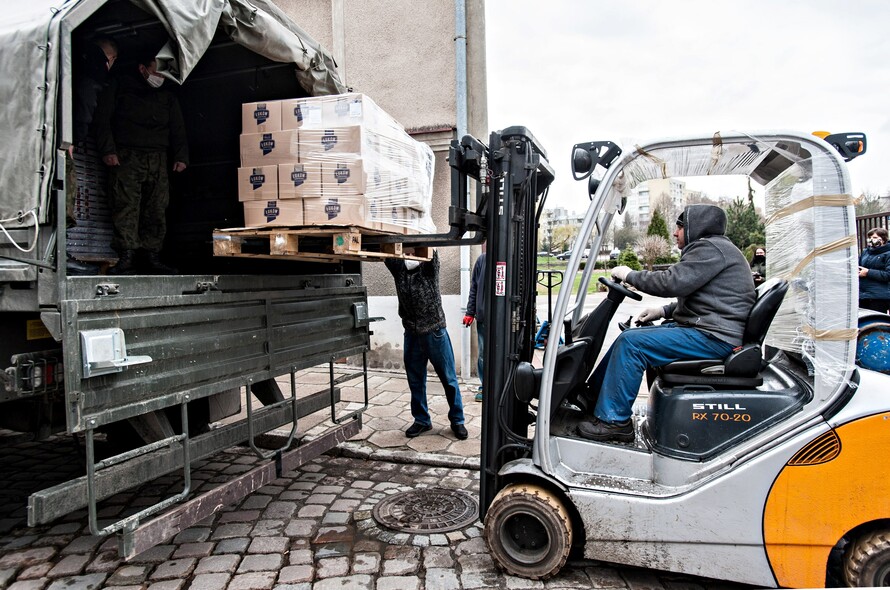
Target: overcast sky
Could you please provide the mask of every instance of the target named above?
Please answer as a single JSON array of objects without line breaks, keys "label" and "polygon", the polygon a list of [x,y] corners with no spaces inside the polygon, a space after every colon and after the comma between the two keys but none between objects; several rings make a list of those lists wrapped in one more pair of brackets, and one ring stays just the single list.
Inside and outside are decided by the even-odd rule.
[{"label": "overcast sky", "polygon": [[[885,194],[890,190],[890,8],[888,0],[749,0],[744,2],[684,0],[486,0],[486,15],[489,127],[496,130],[512,125],[526,125],[547,151],[557,175],[547,206],[561,205],[580,212],[587,206],[586,183],[571,180],[570,155],[574,143],[607,139],[623,144],[671,136],[738,130],[853,131],[868,134],[868,153],[849,164],[855,197],[865,190]],[[726,191],[743,192],[690,181],[691,188],[702,188],[715,197]]]}]

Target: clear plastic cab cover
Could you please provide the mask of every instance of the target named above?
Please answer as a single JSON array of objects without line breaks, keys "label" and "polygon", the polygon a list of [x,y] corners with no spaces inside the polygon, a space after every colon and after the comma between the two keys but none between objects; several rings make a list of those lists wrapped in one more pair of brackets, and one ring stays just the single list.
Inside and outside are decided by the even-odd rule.
[{"label": "clear plastic cab cover", "polygon": [[765,344],[803,356],[814,379],[816,399],[826,400],[841,386],[847,384],[854,365],[857,330],[858,284],[856,271],[858,259],[855,231],[855,215],[847,168],[833,148],[816,137],[804,134],[767,132],[751,134],[736,133],[716,134],[710,139],[679,139],[624,147],[624,156],[617,164],[604,202],[605,211],[615,211],[636,185],[651,179],[728,175],[746,175],[765,187],[767,278],[786,278],[791,286],[768,333]]}]

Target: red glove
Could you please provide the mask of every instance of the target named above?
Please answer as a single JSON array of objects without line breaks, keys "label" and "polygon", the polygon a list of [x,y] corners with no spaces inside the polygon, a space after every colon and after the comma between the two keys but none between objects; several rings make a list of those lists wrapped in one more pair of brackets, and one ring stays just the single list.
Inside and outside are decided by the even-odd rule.
[{"label": "red glove", "polygon": [[463,325],[466,327],[470,327],[474,321],[474,316],[470,315],[465,315],[463,319]]}]

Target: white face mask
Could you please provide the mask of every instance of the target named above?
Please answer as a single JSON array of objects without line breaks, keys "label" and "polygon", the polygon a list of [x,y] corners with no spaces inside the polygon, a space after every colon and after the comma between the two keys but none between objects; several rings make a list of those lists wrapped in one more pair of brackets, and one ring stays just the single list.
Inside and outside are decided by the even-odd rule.
[{"label": "white face mask", "polygon": [[149,74],[146,80],[149,85],[154,88],[160,88],[164,81],[164,77],[154,74]]},{"label": "white face mask", "polygon": [[406,260],[405,263],[408,270],[413,270],[419,267],[420,263],[419,261],[411,260]]}]

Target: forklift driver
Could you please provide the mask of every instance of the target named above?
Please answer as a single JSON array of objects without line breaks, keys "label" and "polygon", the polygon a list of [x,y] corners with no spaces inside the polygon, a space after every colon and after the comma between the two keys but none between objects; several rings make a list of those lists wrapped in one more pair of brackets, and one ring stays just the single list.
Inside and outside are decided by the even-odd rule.
[{"label": "forklift driver", "polygon": [[663,297],[676,297],[677,301],[665,306],[646,309],[637,319],[637,325],[663,318],[673,320],[659,325],[629,329],[621,333],[588,380],[591,394],[587,408],[595,404],[592,418],[582,421],[577,428],[581,437],[599,441],[632,442],[635,436],[631,418],[632,406],[647,368],[663,366],[675,361],[726,357],[735,347],[740,346],[748,315],[755,301],[755,290],[748,262],[738,248],[724,235],[727,221],[724,211],[716,206],[699,204],[687,206],[678,218],[674,236],[681,251],[680,261],[663,271],[633,271],[625,265],[613,269],[612,278],[623,281],[648,294]]}]

